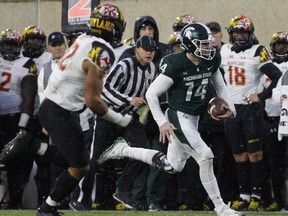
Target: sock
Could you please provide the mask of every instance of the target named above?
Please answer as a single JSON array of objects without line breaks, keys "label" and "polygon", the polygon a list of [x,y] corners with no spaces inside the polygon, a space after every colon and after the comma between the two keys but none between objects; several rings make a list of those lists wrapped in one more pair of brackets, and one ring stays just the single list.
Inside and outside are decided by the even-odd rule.
[{"label": "sock", "polygon": [[152,161],[153,156],[159,152],[160,151],[149,149],[140,148],[132,147],[127,147],[123,149],[123,156],[126,157],[137,160],[141,161],[150,165],[154,166],[153,162]]},{"label": "sock", "polygon": [[220,194],[220,192],[216,178],[214,174],[213,167],[213,161],[212,159],[208,159],[200,162],[198,162],[199,166],[200,177],[202,184],[204,187],[207,193],[214,205],[216,209],[222,209],[225,204]]},{"label": "sock", "polygon": [[236,163],[237,173],[238,183],[239,189],[239,193],[242,194],[251,194],[251,170],[250,161],[246,161],[244,162]]},{"label": "sock", "polygon": [[265,179],[264,178],[265,169],[263,160],[253,163],[251,163],[251,183],[252,193],[251,197],[252,197],[256,198],[260,200],[262,193],[262,191]]},{"label": "sock", "polygon": [[53,200],[52,200],[50,196],[48,196],[46,200],[46,202],[49,206],[53,206],[54,207],[59,206],[60,203]]},{"label": "sock", "polygon": [[44,155],[48,147],[48,144],[46,143],[41,142],[40,145],[40,146],[37,151],[36,154],[40,155],[40,156]]},{"label": "sock", "polygon": [[243,200],[245,200],[249,202],[250,202],[251,198],[251,195],[249,194],[250,195],[246,194],[240,194],[240,198]]},{"label": "sock", "polygon": [[65,170],[59,177],[54,188],[51,193],[50,196],[51,199],[56,202],[61,202],[65,197],[71,193],[78,184],[79,182],[80,181],[73,177]]}]

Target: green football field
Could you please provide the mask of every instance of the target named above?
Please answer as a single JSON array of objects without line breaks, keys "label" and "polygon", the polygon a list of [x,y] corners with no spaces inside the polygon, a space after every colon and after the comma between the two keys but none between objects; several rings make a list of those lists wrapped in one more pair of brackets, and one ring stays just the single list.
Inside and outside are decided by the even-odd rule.
[{"label": "green football field", "polygon": [[[122,211],[95,211],[77,212],[65,210],[61,212],[63,212],[65,216],[89,216],[93,215],[98,216],[216,216],[216,213],[211,211],[207,212],[203,211],[199,212],[195,211],[171,211],[153,212]],[[0,210],[0,216],[36,216],[36,210],[4,210]],[[267,215],[276,216],[288,215],[288,212],[266,212],[256,213],[248,212],[244,215],[247,216],[269,216]]]}]

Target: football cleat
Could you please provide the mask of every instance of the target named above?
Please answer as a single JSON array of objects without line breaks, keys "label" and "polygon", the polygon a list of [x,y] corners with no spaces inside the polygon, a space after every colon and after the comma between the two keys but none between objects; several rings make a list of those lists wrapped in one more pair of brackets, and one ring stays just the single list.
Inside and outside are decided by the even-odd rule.
[{"label": "football cleat", "polygon": [[98,165],[102,165],[105,161],[112,159],[121,159],[124,157],[123,154],[123,150],[125,147],[129,147],[128,143],[121,137],[119,137],[113,144],[102,153],[97,161]]},{"label": "football cleat", "polygon": [[0,155],[0,161],[3,163],[7,162],[9,160],[14,158],[20,154],[27,153],[29,152],[29,142],[33,142],[33,138],[31,134],[25,130],[23,130],[21,129],[17,134],[15,138],[5,145]]},{"label": "football cleat", "polygon": [[218,209],[216,207],[215,210],[217,212],[217,216],[242,216],[246,215],[242,212],[238,212],[232,209],[228,206],[227,205],[223,205],[223,207]]},{"label": "football cleat", "polygon": [[280,211],[281,209],[281,208],[277,202],[275,201],[273,201],[266,209],[265,207],[265,211]]},{"label": "football cleat", "polygon": [[137,206],[133,199],[132,200],[130,192],[120,191],[117,190],[113,195],[113,198],[119,202],[120,202],[127,208],[131,210],[136,209]]},{"label": "football cleat", "polygon": [[243,211],[247,210],[250,203],[248,201],[241,199],[233,201],[232,206],[231,204],[231,208],[237,211]]},{"label": "football cleat", "polygon": [[257,198],[252,198],[250,202],[250,205],[248,207],[248,211],[262,211],[264,210],[261,204],[260,200],[256,199]]}]

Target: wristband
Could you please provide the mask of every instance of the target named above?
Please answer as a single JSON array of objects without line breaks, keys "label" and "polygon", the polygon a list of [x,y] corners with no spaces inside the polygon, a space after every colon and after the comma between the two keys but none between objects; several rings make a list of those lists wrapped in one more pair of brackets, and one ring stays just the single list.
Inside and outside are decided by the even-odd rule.
[{"label": "wristband", "polygon": [[30,118],[30,116],[26,113],[21,113],[20,119],[18,125],[19,127],[26,128],[28,122]]},{"label": "wristband", "polygon": [[122,115],[122,114],[116,112],[109,108],[108,107],[108,111],[102,116],[103,119],[116,124],[120,124],[119,123],[121,120],[123,116]]}]

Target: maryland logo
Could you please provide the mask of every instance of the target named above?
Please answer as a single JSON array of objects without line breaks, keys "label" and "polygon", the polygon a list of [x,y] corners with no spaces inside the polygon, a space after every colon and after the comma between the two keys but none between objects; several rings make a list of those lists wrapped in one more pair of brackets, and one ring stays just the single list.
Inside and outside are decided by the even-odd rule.
[{"label": "maryland logo", "polygon": [[111,66],[110,56],[109,56],[108,52],[103,49],[104,48],[99,47],[95,47],[88,53],[88,57],[99,67],[103,70],[105,71],[109,69]]},{"label": "maryland logo", "polygon": [[115,24],[107,20],[105,20],[97,18],[91,18],[90,21],[90,26],[94,28],[97,28],[109,31],[110,32],[112,32],[115,28]]},{"label": "maryland logo", "polygon": [[266,62],[271,60],[271,57],[266,48],[263,47],[260,53],[260,54],[259,58],[261,63]]}]

